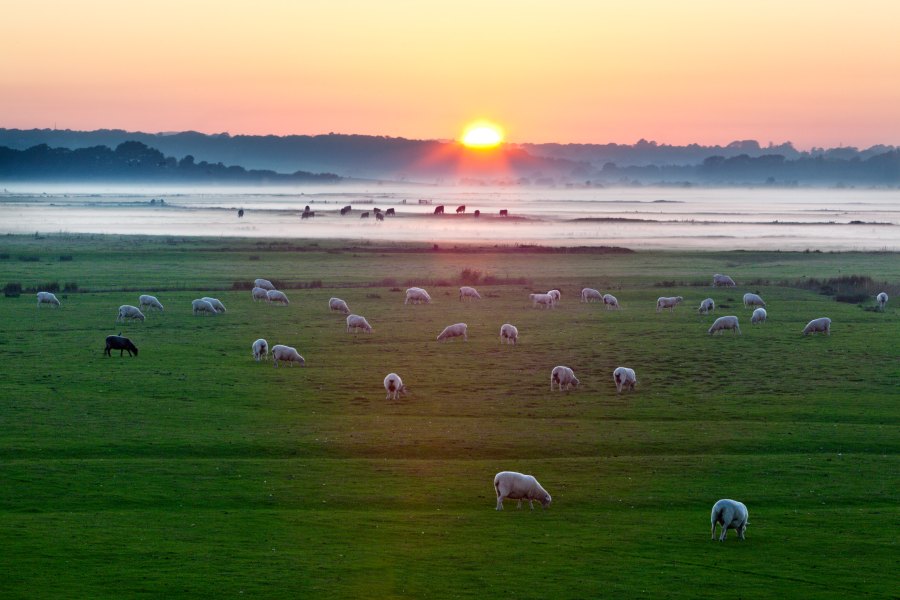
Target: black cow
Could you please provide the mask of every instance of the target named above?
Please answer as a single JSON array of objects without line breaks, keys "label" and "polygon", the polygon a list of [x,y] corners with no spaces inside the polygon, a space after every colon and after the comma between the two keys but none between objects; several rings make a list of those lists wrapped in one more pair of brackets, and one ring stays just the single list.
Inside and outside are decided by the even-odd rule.
[{"label": "black cow", "polygon": [[384,215],[380,212],[379,212],[375,214],[375,217],[377,221],[384,221]]},{"label": "black cow", "polygon": [[111,350],[118,349],[120,350],[120,356],[123,356],[123,352],[128,351],[130,356],[138,356],[138,349],[129,338],[123,337],[120,335],[111,335],[106,337],[106,346],[104,352],[105,355],[111,356]]},{"label": "black cow", "polygon": [[444,214],[444,205],[438,205],[434,210],[433,214],[437,215],[440,214]]},{"label": "black cow", "polygon": [[238,213],[238,217],[241,218],[244,216],[244,211],[243,209],[239,209]]},{"label": "black cow", "polygon": [[315,217],[315,212],[313,211],[307,211],[309,210],[305,211],[301,214],[301,219],[306,219],[311,217]]},{"label": "black cow", "polygon": [[369,212],[367,211],[368,212],[363,212],[360,216],[361,219],[368,218],[369,218]]},{"label": "black cow", "polygon": [[501,209],[499,212],[500,216],[508,216],[508,209]]},{"label": "black cow", "polygon": [[474,217],[480,217],[480,210],[475,210],[473,214],[474,214]]},{"label": "black cow", "polygon": [[341,216],[345,216],[347,214],[351,211],[351,205],[346,205],[348,206],[343,207],[340,211]]},{"label": "black cow", "polygon": [[458,214],[465,213],[466,209],[466,207],[465,205],[461,205],[456,208],[456,214]]},{"label": "black cow", "polygon": [[395,209],[393,208],[388,208],[385,213],[388,216],[394,216],[395,214]]},{"label": "black cow", "polygon": [[375,214],[381,213],[381,209],[377,207],[376,206],[373,210]]}]

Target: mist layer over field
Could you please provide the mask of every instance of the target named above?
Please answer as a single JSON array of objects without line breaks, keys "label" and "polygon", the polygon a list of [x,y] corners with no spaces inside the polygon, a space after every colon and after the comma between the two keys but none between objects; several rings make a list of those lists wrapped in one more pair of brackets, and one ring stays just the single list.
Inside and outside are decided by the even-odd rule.
[{"label": "mist layer over field", "polygon": [[[394,240],[441,243],[464,242],[566,246],[585,245],[616,245],[639,249],[888,250],[900,250],[900,192],[859,190],[711,189],[481,188],[387,185],[353,185],[293,188],[191,188],[117,187],[109,185],[59,186],[12,185],[0,194],[0,233],[97,233]],[[394,208],[398,216],[377,223],[375,209]],[[347,216],[340,216],[339,209],[349,204],[354,208]],[[435,207],[445,205],[446,215],[433,215]],[[316,216],[300,219],[306,205]],[[246,211],[242,219],[235,214],[240,207]],[[509,211],[509,217],[499,217],[501,208]],[[464,204],[465,212],[455,213]]]}]

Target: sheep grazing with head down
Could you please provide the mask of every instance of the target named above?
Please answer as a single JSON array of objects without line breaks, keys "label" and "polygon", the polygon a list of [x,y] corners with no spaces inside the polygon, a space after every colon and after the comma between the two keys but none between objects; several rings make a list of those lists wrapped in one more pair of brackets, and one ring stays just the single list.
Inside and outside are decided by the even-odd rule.
[{"label": "sheep grazing with head down", "polygon": [[217,313],[225,313],[226,309],[222,303],[218,299],[210,297],[202,297],[201,299],[207,302],[212,305]]},{"label": "sheep grazing with head down", "polygon": [[262,359],[267,358],[269,350],[267,340],[260,338],[255,341],[252,345],[252,354],[254,359],[258,362]]},{"label": "sheep grazing with head down", "polygon": [[803,335],[805,336],[810,334],[823,333],[830,335],[831,318],[821,317],[810,321],[803,330]]},{"label": "sheep grazing with head down", "polygon": [[748,308],[759,307],[764,307],[767,305],[760,296],[756,294],[752,293],[746,293],[743,297],[743,302],[744,306]]},{"label": "sheep grazing with head down", "polygon": [[429,304],[431,303],[431,298],[427,291],[422,288],[416,287],[407,288],[404,304],[418,304],[422,303]]},{"label": "sheep grazing with head down", "polygon": [[729,499],[721,499],[714,504],[711,511],[710,521],[711,523],[711,539],[716,539],[715,530],[717,523],[721,527],[720,532],[719,541],[725,541],[728,529],[736,529],[739,539],[744,540],[749,514],[746,506],[741,502]]},{"label": "sheep grazing with head down", "polygon": [[736,287],[736,284],[732,278],[726,275],[718,274],[713,275],[713,287]]},{"label": "sheep grazing with head down", "polygon": [[876,302],[878,310],[884,311],[886,303],[888,302],[888,294],[885,292],[879,292],[876,297]]},{"label": "sheep grazing with head down", "polygon": [[585,303],[597,301],[602,301],[603,297],[600,291],[592,288],[584,288],[581,293],[581,302]]},{"label": "sheep grazing with head down", "polygon": [[264,288],[258,287],[254,287],[251,292],[252,299],[256,302],[261,300],[264,301],[268,301],[268,297],[267,295],[268,291]]},{"label": "sheep grazing with head down", "polygon": [[462,337],[467,342],[467,323],[457,323],[452,325],[447,326],[437,337],[438,342],[444,341],[456,337]]},{"label": "sheep grazing with head down", "polygon": [[329,299],[329,311],[335,311],[350,315],[350,310],[346,302],[339,298],[334,297]]},{"label": "sheep grazing with head down", "polygon": [[500,339],[501,343],[505,342],[508,344],[516,345],[518,337],[518,330],[513,324],[506,323],[501,326],[500,331]]},{"label": "sheep grazing with head down", "polygon": [[289,363],[292,368],[295,362],[301,366],[305,366],[305,359],[299,354],[295,348],[283,345],[276,345],[272,347],[271,353],[274,363],[274,367],[277,368],[279,361]]},{"label": "sheep grazing with head down", "polygon": [[40,291],[42,292],[37,292],[37,307],[40,308],[41,304],[47,304],[54,307],[59,307],[60,303],[56,296],[50,292]]},{"label": "sheep grazing with head down", "polygon": [[559,304],[561,300],[561,294],[560,290],[556,289],[552,289],[547,292],[547,294],[554,298],[553,299],[554,305]]},{"label": "sheep grazing with head down", "polygon": [[503,471],[496,474],[493,482],[497,497],[496,510],[503,511],[503,501],[507,498],[518,501],[517,508],[521,508],[522,500],[527,500],[531,509],[534,510],[533,501],[538,500],[545,509],[551,504],[552,499],[550,495],[533,476],[511,471]]},{"label": "sheep grazing with head down", "polygon": [[373,331],[371,326],[363,316],[352,314],[346,318],[347,328],[347,332],[357,332],[360,330],[367,333],[372,333]]},{"label": "sheep grazing with head down", "polygon": [[606,309],[611,310],[615,309],[616,310],[620,309],[620,306],[616,297],[608,293],[603,295],[603,301]]},{"label": "sheep grazing with head down", "polygon": [[581,383],[575,376],[574,372],[571,368],[564,366],[556,366],[551,370],[550,385],[550,390],[554,391],[554,383],[558,386],[559,391],[567,391],[570,385],[576,388]]},{"label": "sheep grazing with head down", "polygon": [[624,389],[634,391],[636,383],[636,375],[634,369],[623,367],[619,367],[614,370],[613,376],[617,391],[618,394]]},{"label": "sheep grazing with head down", "polygon": [[459,288],[459,301],[470,300],[480,300],[481,296],[475,288],[468,286],[463,286]]},{"label": "sheep grazing with head down", "polygon": [[555,301],[554,296],[544,293],[540,293],[536,294],[529,294],[529,298],[531,299],[533,308],[539,307],[544,308],[553,308],[555,305]]},{"label": "sheep grazing with head down", "polygon": [[677,296],[675,297],[659,297],[657,301],[656,310],[658,312],[665,309],[669,309],[670,311],[674,312],[675,307],[683,301],[683,296]]},{"label": "sheep grazing with head down", "polygon": [[290,304],[286,294],[278,290],[267,290],[267,302],[280,304],[286,306]]},{"label": "sheep grazing with head down", "polygon": [[196,299],[192,301],[192,311],[194,315],[203,314],[211,314],[215,315],[219,313],[210,302],[202,299]]},{"label": "sheep grazing with head down", "polygon": [[136,307],[129,305],[123,305],[119,307],[116,322],[123,322],[128,319],[141,321],[142,323],[145,319],[145,315]]},{"label": "sheep grazing with head down", "polygon": [[163,305],[159,302],[157,298],[151,295],[139,295],[139,308],[143,310],[145,309],[148,311],[154,309],[163,312]]},{"label": "sheep grazing with head down", "polygon": [[258,287],[267,290],[272,290],[276,289],[272,282],[265,279],[259,278],[254,280],[254,287]]},{"label": "sheep grazing with head down", "polygon": [[128,351],[130,356],[138,356],[138,350],[131,340],[127,337],[123,337],[121,335],[111,335],[106,337],[106,342],[104,354],[111,357],[111,350],[120,349],[120,356],[122,356],[124,351]]},{"label": "sheep grazing with head down", "polygon": [[715,309],[715,304],[713,298],[705,298],[701,303],[697,311],[702,314],[707,314]]},{"label": "sheep grazing with head down", "polygon": [[765,308],[760,307],[755,309],[751,317],[751,325],[765,323],[767,319],[767,312]]},{"label": "sheep grazing with head down", "polygon": [[406,385],[404,385],[401,378],[395,373],[389,373],[384,380],[384,387],[387,393],[386,399],[398,400],[401,395],[406,395],[409,391]]},{"label": "sheep grazing with head down", "polygon": [[736,316],[725,316],[717,318],[708,331],[708,335],[712,335],[727,330],[732,330],[733,334],[741,335],[738,319]]}]

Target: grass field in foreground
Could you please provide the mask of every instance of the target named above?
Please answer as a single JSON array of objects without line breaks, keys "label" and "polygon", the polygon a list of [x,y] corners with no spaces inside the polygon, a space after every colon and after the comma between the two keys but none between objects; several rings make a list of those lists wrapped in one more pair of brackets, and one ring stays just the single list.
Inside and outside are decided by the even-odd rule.
[{"label": "grass field in foreground", "polygon": [[[722,594],[742,598],[896,598],[900,426],[900,313],[893,298],[883,314],[789,286],[740,286],[742,281],[862,274],[897,283],[900,260],[891,254],[696,253],[578,254],[343,251],[338,243],[288,251],[250,241],[8,237],[0,241],[0,282],[77,282],[86,292],[61,294],[61,309],[35,308],[33,293],[0,300],[0,594],[12,597],[60,597],[571,598],[601,597],[692,598]],[[465,268],[529,283],[478,287],[484,300],[461,305],[454,287],[432,287],[433,305],[403,306],[403,294],[373,281],[454,278]],[[534,474],[554,497],[549,510],[494,510],[493,474],[505,468]],[[709,541],[709,509],[722,496],[743,500],[751,512],[746,541]],[[248,291],[219,291],[258,276],[297,282],[322,281],[322,289],[288,289],[289,308],[254,304]],[[257,337],[298,347],[308,367],[277,369],[250,358],[250,345]],[[119,304],[136,304],[138,292],[157,293],[167,310],[140,323],[114,324]],[[341,296],[376,328],[372,335],[347,335],[342,316],[327,311],[328,297]],[[549,372],[557,363],[572,366],[583,385],[576,392],[549,393]],[[102,357],[103,337],[121,331],[140,347],[138,358]],[[612,291],[623,305],[618,313],[576,300],[584,285]],[[740,298],[745,291],[759,292],[768,303],[769,323],[752,327]],[[744,335],[709,338],[705,331],[715,316],[738,314]],[[221,298],[229,312],[216,317],[192,317],[189,301],[205,294]],[[610,373],[618,364],[637,369],[637,392],[617,396]],[[527,293],[561,288],[564,302],[553,312],[530,309]],[[381,380],[391,370],[400,374],[413,392],[398,402],[385,401]],[[445,324],[467,321],[471,339],[440,344],[433,340]],[[832,336],[802,337],[802,325],[819,315],[833,318]],[[715,271],[734,276],[740,287],[722,291],[690,284],[708,281]],[[519,326],[519,346],[500,346],[497,332],[504,321]],[[686,301],[672,314],[654,312],[659,295],[683,295]],[[708,318],[694,309],[709,294],[720,307]]]}]

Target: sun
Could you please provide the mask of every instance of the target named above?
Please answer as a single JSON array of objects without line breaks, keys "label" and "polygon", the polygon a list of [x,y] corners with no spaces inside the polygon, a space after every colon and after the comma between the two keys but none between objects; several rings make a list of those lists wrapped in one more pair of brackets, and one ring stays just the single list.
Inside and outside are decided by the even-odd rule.
[{"label": "sun", "polygon": [[480,121],[467,126],[463,133],[460,140],[463,145],[469,148],[493,148],[499,146],[503,141],[503,132],[500,127],[492,123],[484,121]]}]

